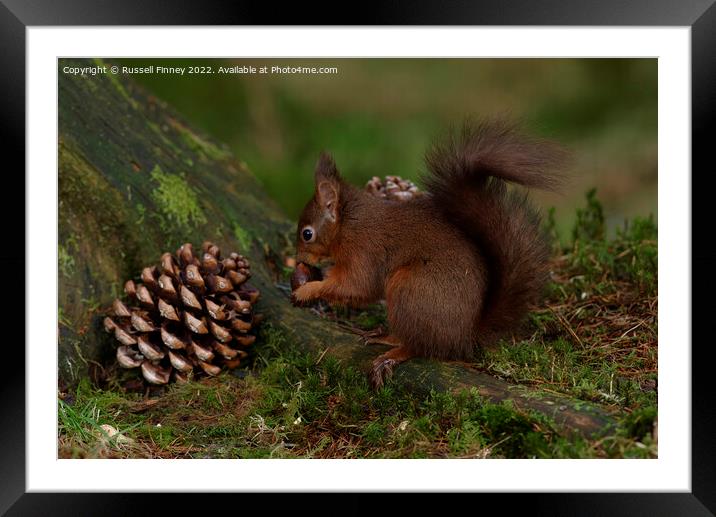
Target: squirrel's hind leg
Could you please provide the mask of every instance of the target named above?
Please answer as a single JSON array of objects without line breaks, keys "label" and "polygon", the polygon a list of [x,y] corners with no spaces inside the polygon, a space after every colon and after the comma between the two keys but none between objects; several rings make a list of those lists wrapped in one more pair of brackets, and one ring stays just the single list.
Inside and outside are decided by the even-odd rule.
[{"label": "squirrel's hind leg", "polygon": [[394,336],[390,335],[383,339],[391,339],[387,344],[391,344],[396,347],[392,349],[376,358],[373,362],[370,374],[370,381],[372,386],[376,389],[380,388],[392,375],[394,370],[398,365],[415,356],[416,354],[400,343],[400,341]]}]

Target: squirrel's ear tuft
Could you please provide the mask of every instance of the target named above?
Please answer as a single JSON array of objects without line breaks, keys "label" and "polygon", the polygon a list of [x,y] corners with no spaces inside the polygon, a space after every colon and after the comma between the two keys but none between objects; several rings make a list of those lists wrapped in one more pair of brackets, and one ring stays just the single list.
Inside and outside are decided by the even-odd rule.
[{"label": "squirrel's ear tuft", "polygon": [[315,172],[315,198],[328,220],[335,222],[337,217],[340,187],[340,177],[333,159],[331,155],[324,151],[320,155]]},{"label": "squirrel's ear tuft", "polygon": [[340,177],[333,157],[324,150],[320,155],[315,170],[315,182],[316,186],[325,181],[338,181]]}]

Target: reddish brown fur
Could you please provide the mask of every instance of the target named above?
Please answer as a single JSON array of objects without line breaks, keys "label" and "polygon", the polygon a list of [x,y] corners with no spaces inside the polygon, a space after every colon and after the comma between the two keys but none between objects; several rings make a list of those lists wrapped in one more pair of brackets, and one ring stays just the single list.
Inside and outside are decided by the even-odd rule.
[{"label": "reddish brown fur", "polygon": [[[297,233],[298,261],[315,265],[333,263],[323,281],[306,283],[293,293],[299,302],[319,298],[350,305],[361,305],[386,299],[391,336],[401,344],[400,357],[425,356],[446,359],[470,359],[475,342],[487,345],[516,325],[525,314],[530,303],[536,301],[545,280],[547,247],[539,229],[539,219],[523,196],[507,192],[504,180],[535,187],[554,188],[558,181],[548,171],[556,162],[557,151],[549,144],[518,138],[510,127],[496,123],[473,126],[466,124],[461,135],[433,148],[426,157],[429,173],[425,179],[428,195],[402,202],[382,200],[343,181],[329,155],[321,154],[316,170],[316,192],[301,214]],[[305,243],[301,231],[309,225],[315,232],[315,241]]]}]

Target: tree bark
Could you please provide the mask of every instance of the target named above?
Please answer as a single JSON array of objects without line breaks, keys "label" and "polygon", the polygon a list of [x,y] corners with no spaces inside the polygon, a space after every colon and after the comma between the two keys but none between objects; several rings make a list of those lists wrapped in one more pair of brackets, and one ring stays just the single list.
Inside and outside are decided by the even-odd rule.
[{"label": "tree bark", "polygon": [[[156,263],[162,252],[176,250],[184,241],[198,245],[210,239],[226,251],[237,250],[250,258],[252,267],[252,283],[262,291],[259,309],[270,323],[281,328],[306,351],[329,354],[345,362],[367,370],[372,360],[387,348],[363,345],[359,337],[303,309],[291,306],[287,294],[275,285],[283,251],[292,243],[294,226],[268,197],[245,164],[234,159],[230,151],[187,124],[173,110],[120,75],[75,76],[59,72],[59,377],[70,384],[87,375],[89,364],[110,361],[115,348],[101,327],[101,310],[122,294],[123,282],[136,276],[145,265]],[[417,359],[398,367],[393,382],[415,391],[475,389],[491,401],[511,400],[518,408],[537,411],[552,417],[559,427],[593,437],[613,426],[612,417],[596,405],[505,382],[464,365]],[[62,65],[88,66],[88,60],[63,60]]]}]

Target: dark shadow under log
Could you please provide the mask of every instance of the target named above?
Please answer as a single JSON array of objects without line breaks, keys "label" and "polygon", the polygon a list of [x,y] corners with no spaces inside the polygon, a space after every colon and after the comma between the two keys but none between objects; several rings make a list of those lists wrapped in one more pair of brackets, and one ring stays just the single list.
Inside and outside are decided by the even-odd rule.
[{"label": "dark shadow under log", "polygon": [[[253,276],[251,282],[263,292],[258,310],[307,351],[330,354],[342,361],[366,370],[374,358],[385,350],[382,346],[365,346],[357,336],[305,309],[292,307],[285,292],[276,287],[276,267],[281,267],[281,255],[292,239],[294,227],[262,189],[246,165],[234,159],[229,151],[187,124],[165,104],[142,91],[130,81],[118,75],[78,76],[59,73],[59,377],[69,385],[86,375],[91,364],[108,360],[114,349],[100,327],[100,310],[120,295],[125,281],[136,276],[146,264],[155,263],[163,252],[176,250],[181,243],[211,240],[227,250],[239,250],[251,259]],[[551,417],[560,428],[591,437],[607,431],[614,423],[608,412],[593,404],[505,382],[464,365],[415,359],[397,369],[393,382],[420,393],[475,388],[490,401],[511,400],[517,408],[537,411]],[[88,66],[87,60],[61,60],[60,65]]]}]

